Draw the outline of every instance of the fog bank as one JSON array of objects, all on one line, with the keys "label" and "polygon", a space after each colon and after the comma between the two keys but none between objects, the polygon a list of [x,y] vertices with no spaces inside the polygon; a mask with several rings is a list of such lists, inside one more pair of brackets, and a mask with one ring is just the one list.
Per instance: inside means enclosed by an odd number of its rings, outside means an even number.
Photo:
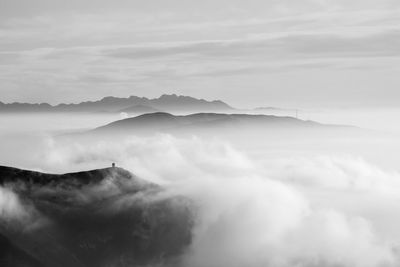
[{"label": "fog bank", "polygon": [[[141,137],[131,135],[123,138],[84,140],[60,137],[40,132],[29,139],[12,136],[24,145],[13,142],[1,143],[2,148],[15,146],[19,149],[9,151],[7,157],[22,167],[58,173],[107,167],[113,162],[144,179],[164,186],[167,190],[162,196],[184,196],[193,201],[196,207],[191,243],[181,255],[182,266],[189,267],[252,266],[295,267],[331,267],[335,266],[352,267],[381,267],[398,266],[400,262],[398,252],[400,233],[397,226],[400,222],[400,174],[395,165],[398,139],[354,138],[348,139],[316,136],[297,136],[291,139],[289,134],[278,136],[267,136],[261,140],[238,140],[195,136],[183,138],[167,134],[158,134]],[[2,218],[22,218],[27,214],[32,214],[9,189],[2,188],[0,192],[0,213]],[[114,192],[115,188],[106,186],[92,191],[104,195]],[[132,201],[132,197],[126,197],[124,203]],[[381,147],[382,141],[388,145]]]}]

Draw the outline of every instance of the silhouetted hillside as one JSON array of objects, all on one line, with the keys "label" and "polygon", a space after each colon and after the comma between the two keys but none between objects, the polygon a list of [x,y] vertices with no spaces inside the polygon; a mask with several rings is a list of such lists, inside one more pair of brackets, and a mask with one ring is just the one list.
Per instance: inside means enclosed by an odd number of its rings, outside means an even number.
[{"label": "silhouetted hillside", "polygon": [[165,266],[176,266],[180,259],[179,257],[190,244],[192,237],[193,215],[194,209],[191,201],[183,197],[163,195],[164,189],[160,186],[142,180],[124,169],[118,168],[110,168],[58,175],[35,172],[8,167],[0,167],[1,186],[16,195],[19,204],[14,207],[11,216],[4,212],[0,219],[0,266],[11,267],[23,266],[34,267],[78,267],[143,266],[156,265],[161,263]]},{"label": "silhouetted hillside", "polygon": [[197,130],[214,130],[216,133],[218,130],[235,129],[247,130],[278,126],[283,127],[305,127],[324,126],[321,124],[310,121],[304,121],[290,117],[282,117],[267,115],[230,114],[204,113],[200,113],[183,116],[177,116],[167,113],[158,112],[156,113],[146,114],[113,122],[107,125],[98,128],[92,131],[92,133],[111,132],[131,132],[135,133],[160,131],[165,132],[187,130],[195,132]]},{"label": "silhouetted hillside", "polygon": [[132,174],[128,171],[121,168],[115,167],[72,173],[62,174],[50,174],[33,171],[19,169],[10,167],[0,166],[0,185],[8,183],[17,183],[17,182],[26,184],[45,186],[57,186],[61,185],[66,186],[73,186],[80,187],[92,184],[97,184],[108,178],[112,178],[119,181],[123,180],[130,181],[135,181],[137,184],[142,186],[150,184]]}]

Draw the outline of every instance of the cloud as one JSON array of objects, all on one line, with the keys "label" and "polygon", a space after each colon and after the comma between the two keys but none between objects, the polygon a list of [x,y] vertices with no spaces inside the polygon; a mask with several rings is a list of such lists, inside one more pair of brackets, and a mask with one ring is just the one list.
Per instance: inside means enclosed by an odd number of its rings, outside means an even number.
[{"label": "cloud", "polygon": [[336,57],[340,58],[375,57],[388,57],[399,56],[399,51],[397,43],[400,39],[399,31],[395,30],[391,30],[383,33],[374,33],[358,36],[345,36],[338,32],[334,33],[313,32],[295,33],[283,33],[279,36],[265,34],[242,40],[219,40],[204,42],[199,42],[171,44],[163,44],[151,46],[125,47],[107,50],[103,51],[104,55],[125,59],[132,59],[134,60],[169,57],[185,56],[196,59],[192,57],[218,58],[227,60],[263,58],[261,59],[280,60],[302,58],[315,58],[324,57],[328,60]]},{"label": "cloud", "polygon": [[48,223],[47,219],[35,209],[34,205],[27,200],[22,200],[18,194],[14,192],[13,187],[6,187],[0,186],[0,224],[3,231],[5,230],[11,232],[29,232],[44,226]]},{"label": "cloud", "polygon": [[282,250],[289,254],[287,257],[292,261],[287,265],[297,264],[300,266],[389,266],[396,265],[398,261],[397,256],[393,254],[391,245],[379,240],[369,222],[363,218],[347,216],[335,211],[324,211],[317,212],[306,218],[298,228],[290,234],[288,240],[285,240]]},{"label": "cloud", "polygon": [[[180,87],[186,88],[199,87],[208,94],[211,89],[203,86],[202,81],[207,78],[212,86],[219,82],[224,87],[232,87],[229,77],[254,77],[249,81],[239,81],[251,88],[260,86],[265,83],[275,84],[268,75],[279,73],[286,74],[304,72],[311,74],[316,71],[342,71],[350,69],[354,71],[390,71],[395,68],[399,55],[398,45],[399,33],[395,29],[381,33],[369,33],[357,36],[350,36],[346,33],[300,32],[282,33],[278,35],[258,34],[251,37],[240,39],[195,41],[185,42],[166,42],[146,44],[42,49],[2,54],[5,59],[1,68],[0,82],[6,90],[20,91],[25,88],[24,96],[41,101],[44,95],[47,101],[56,98],[63,92],[75,92],[76,88],[81,88],[87,98],[100,97],[110,94],[110,90],[117,95],[131,95],[134,88],[143,92],[158,92],[163,83],[170,91]],[[72,93],[67,101],[77,101],[76,94]],[[370,75],[370,79],[377,76]]]},{"label": "cloud", "polygon": [[27,213],[20,202],[18,196],[14,194],[11,190],[6,188],[0,187],[0,218],[3,219],[7,219],[5,220],[11,219],[22,218],[27,217]]},{"label": "cloud", "polygon": [[[162,184],[168,189],[168,195],[182,195],[191,198],[197,207],[193,242],[183,257],[184,265],[192,267],[245,266],[313,267],[318,266],[364,267],[397,266],[398,256],[395,251],[397,246],[396,238],[388,238],[379,226],[376,215],[362,216],[364,209],[372,211],[387,204],[379,200],[383,195],[391,203],[396,202],[400,193],[397,186],[398,174],[384,171],[362,160],[347,157],[335,158],[324,157],[310,158],[285,158],[256,162],[230,145],[216,140],[210,142],[198,138],[188,139],[179,139],[166,135],[143,138],[130,137],[124,140],[112,141],[70,142],[54,141],[40,157],[47,166],[60,169],[77,168],[83,169],[106,165],[113,160],[140,176]],[[352,211],[334,203],[335,199],[343,197],[342,192],[353,194],[353,192],[368,192],[368,202],[362,203],[364,198],[348,200],[359,202]],[[326,192],[326,196],[333,194],[333,203],[326,199],[313,197],[307,192],[314,189],[319,192]],[[372,207],[367,204],[374,201],[377,207]],[[393,221],[398,219],[387,214]],[[322,206],[319,201],[325,202]]]},{"label": "cloud", "polygon": [[400,173],[393,171],[391,172],[385,171],[367,162],[361,158],[355,158],[347,156],[335,157],[318,156],[314,158],[299,158],[278,160],[269,163],[269,173],[284,181],[295,184],[322,189],[348,190],[382,194],[382,195],[396,197],[400,195]]}]

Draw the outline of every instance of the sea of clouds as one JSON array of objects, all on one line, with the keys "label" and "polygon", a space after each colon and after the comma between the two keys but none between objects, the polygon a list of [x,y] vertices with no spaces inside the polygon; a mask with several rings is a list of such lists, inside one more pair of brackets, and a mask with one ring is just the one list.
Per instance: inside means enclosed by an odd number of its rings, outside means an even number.
[{"label": "sea of clouds", "polygon": [[[400,266],[399,250],[400,232],[397,226],[400,221],[400,173],[393,169],[386,169],[359,156],[330,153],[302,154],[291,153],[291,147],[285,147],[285,153],[272,157],[256,156],[230,142],[221,140],[206,140],[200,137],[178,138],[170,135],[160,134],[147,137],[132,136],[115,140],[94,140],[82,142],[77,140],[41,136],[40,149],[32,149],[21,157],[21,165],[43,171],[58,172],[93,169],[110,166],[112,161],[142,178],[162,185],[166,188],[169,195],[183,195],[193,200],[197,208],[192,243],[182,256],[183,266],[191,267],[260,266],[283,267],[383,267]],[[10,189],[0,187],[0,217],[5,218],[19,218],[24,222],[31,212]],[[108,187],[103,187],[97,194],[104,194]]]}]

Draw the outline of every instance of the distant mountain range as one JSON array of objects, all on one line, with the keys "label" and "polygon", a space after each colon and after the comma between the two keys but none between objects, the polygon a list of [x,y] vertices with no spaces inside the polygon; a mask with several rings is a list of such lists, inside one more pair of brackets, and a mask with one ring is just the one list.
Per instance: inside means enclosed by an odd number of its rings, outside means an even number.
[{"label": "distant mountain range", "polygon": [[97,101],[90,101],[73,104],[64,104],[52,105],[45,103],[38,104],[22,103],[9,103],[7,104],[0,102],[0,112],[115,112],[122,112],[140,114],[157,111],[174,112],[222,112],[235,110],[231,106],[219,100],[209,101],[203,99],[199,99],[187,96],[169,95],[164,94],[158,98],[151,99],[144,97],[131,96],[127,98],[121,98],[109,96]]},{"label": "distant mountain range", "polygon": [[[49,174],[0,166],[0,185],[10,191],[5,195],[10,197],[9,211],[1,209],[0,226],[0,267],[97,267],[120,266],[164,266],[176,266],[176,262],[191,242],[195,210],[190,199],[179,196],[163,195],[164,187],[142,180],[126,170],[116,167],[64,174]],[[20,206],[11,206],[18,202]]]}]

